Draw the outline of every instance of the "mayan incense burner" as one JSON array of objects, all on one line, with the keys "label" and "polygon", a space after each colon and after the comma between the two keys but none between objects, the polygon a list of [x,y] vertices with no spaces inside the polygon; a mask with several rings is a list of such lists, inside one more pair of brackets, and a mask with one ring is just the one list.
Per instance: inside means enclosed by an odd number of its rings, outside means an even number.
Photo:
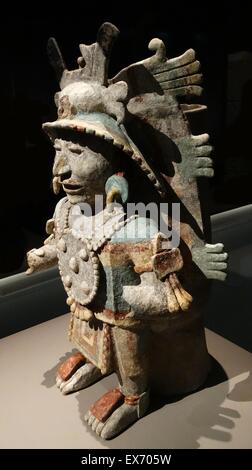
[{"label": "mayan incense burner", "polygon": [[[149,58],[125,68],[112,79],[108,79],[108,61],[113,42],[118,34],[116,27],[106,22],[99,30],[96,43],[89,46],[81,44],[77,70],[68,71],[55,40],[49,39],[48,52],[60,85],[55,101],[58,109],[58,120],[43,125],[55,148],[55,158],[53,168],[53,187],[55,192],[63,191],[65,195],[56,206],[54,215],[47,223],[46,230],[49,236],[41,248],[28,252],[28,274],[52,265],[57,262],[71,312],[69,338],[78,351],[63,363],[58,371],[56,381],[61,393],[67,394],[87,387],[111,372],[117,372],[118,388],[109,391],[86,412],[86,422],[103,439],[112,438],[144,415],[150,405],[150,389],[164,395],[183,394],[195,390],[203,384],[209,371],[209,357],[206,346],[202,318],[208,287],[208,279],[224,280],[227,256],[221,243],[214,245],[206,243],[210,235],[202,224],[201,203],[197,185],[197,177],[211,177],[213,173],[208,134],[193,136],[190,130],[190,115],[204,111],[204,106],[185,103],[189,99],[202,93],[200,65],[191,49],[179,57],[167,60],[165,46],[161,40],[153,38],[148,47],[155,53]],[[174,223],[170,214],[164,214],[164,204],[180,204],[180,217],[175,221],[178,244],[171,243],[168,230]],[[129,203],[147,205],[154,204],[157,216],[128,212]],[[97,195],[100,199],[97,210]]]}]

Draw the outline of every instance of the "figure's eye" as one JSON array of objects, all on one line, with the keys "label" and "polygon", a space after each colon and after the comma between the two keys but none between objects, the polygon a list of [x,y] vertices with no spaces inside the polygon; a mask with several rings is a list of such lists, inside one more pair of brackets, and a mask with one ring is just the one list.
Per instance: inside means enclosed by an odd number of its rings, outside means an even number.
[{"label": "figure's eye", "polygon": [[60,152],[62,149],[59,145],[55,145],[54,147],[56,152]]},{"label": "figure's eye", "polygon": [[71,152],[79,155],[82,153],[82,148],[80,147],[74,146],[70,146],[69,149]]}]

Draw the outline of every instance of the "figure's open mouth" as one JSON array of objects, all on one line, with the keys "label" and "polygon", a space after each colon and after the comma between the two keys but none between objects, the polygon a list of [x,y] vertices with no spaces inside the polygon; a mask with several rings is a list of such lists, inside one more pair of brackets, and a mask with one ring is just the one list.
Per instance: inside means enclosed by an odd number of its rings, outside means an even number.
[{"label": "figure's open mouth", "polygon": [[84,187],[74,180],[70,179],[66,180],[65,179],[62,183],[63,188],[66,193],[71,195],[82,194],[84,190]]}]

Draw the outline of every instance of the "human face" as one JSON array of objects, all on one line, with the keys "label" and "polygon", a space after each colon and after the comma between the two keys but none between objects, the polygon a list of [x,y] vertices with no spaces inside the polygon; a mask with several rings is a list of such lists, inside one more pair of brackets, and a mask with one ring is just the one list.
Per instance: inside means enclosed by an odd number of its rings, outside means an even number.
[{"label": "human face", "polygon": [[105,184],[108,177],[112,175],[114,171],[112,160],[113,148],[111,148],[111,154],[109,158],[102,153],[102,145],[91,140],[83,143],[80,143],[75,140],[70,140],[56,139],[54,145],[56,152],[52,175],[60,177],[60,181],[70,203],[74,204],[82,202],[89,203],[93,209],[96,195],[104,195],[105,191]]}]

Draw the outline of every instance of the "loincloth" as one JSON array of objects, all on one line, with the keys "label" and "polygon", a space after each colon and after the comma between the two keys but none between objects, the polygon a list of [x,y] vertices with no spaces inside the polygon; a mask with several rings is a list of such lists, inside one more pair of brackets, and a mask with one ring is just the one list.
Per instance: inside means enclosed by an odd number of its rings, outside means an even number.
[{"label": "loincloth", "polygon": [[78,349],[85,357],[89,361],[101,370],[104,375],[110,372],[112,368],[112,351],[111,330],[111,326],[96,319],[93,319],[89,321],[82,320],[73,316],[72,321],[70,339]]}]

